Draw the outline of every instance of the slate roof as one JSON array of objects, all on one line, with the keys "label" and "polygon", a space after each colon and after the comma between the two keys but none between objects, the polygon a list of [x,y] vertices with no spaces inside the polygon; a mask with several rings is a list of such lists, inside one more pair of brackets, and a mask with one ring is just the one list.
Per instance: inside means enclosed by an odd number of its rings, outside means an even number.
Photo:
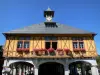
[{"label": "slate roof", "polygon": [[36,24],[22,28],[10,31],[3,33],[6,34],[96,34],[94,33],[83,30],[79,30],[81,29],[75,28],[70,26],[57,23],[56,24],[57,27],[51,27],[53,26],[50,27],[46,26],[45,21],[44,23]]}]

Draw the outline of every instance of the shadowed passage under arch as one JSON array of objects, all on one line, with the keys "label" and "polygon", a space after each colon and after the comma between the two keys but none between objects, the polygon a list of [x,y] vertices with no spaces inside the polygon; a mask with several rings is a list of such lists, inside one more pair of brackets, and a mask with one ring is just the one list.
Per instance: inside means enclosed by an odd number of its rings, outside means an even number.
[{"label": "shadowed passage under arch", "polygon": [[48,63],[44,63],[39,66],[39,71],[38,75],[64,75],[64,66],[62,64],[54,62],[46,62]]}]

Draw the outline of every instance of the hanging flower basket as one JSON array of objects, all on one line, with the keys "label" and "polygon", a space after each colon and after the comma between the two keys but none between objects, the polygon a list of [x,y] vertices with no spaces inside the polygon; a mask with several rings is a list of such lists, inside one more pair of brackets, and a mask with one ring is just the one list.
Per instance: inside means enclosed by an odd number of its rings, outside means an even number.
[{"label": "hanging flower basket", "polygon": [[49,48],[48,51],[50,55],[54,56],[55,54],[54,48]]},{"label": "hanging flower basket", "polygon": [[54,48],[49,48],[48,51],[50,52],[54,52]]}]

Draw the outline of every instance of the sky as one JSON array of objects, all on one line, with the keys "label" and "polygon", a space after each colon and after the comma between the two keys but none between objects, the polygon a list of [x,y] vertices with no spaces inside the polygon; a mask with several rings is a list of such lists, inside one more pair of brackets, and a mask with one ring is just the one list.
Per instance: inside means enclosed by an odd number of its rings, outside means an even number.
[{"label": "sky", "polygon": [[32,25],[33,24],[37,24],[45,21],[45,19],[43,15],[44,10],[45,10],[49,7],[53,10],[55,11],[55,15],[53,21],[59,22],[59,23],[72,26],[81,29],[86,30],[91,32],[95,32],[97,35],[95,37],[95,41],[97,49],[98,54],[100,54],[100,0],[0,0],[0,45],[4,45],[5,43],[5,38],[2,33],[5,32],[16,29],[22,28],[26,26]]}]

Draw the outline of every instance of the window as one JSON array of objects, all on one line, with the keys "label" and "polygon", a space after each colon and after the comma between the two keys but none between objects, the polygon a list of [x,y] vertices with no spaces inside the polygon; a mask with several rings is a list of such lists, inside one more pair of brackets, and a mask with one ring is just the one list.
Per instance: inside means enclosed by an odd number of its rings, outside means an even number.
[{"label": "window", "polygon": [[83,38],[79,37],[74,37],[72,38],[73,44],[73,49],[84,49],[84,45]]},{"label": "window", "polygon": [[17,48],[22,48],[23,46],[23,42],[22,41],[18,41]]},{"label": "window", "polygon": [[24,48],[29,48],[29,42],[24,42]]},{"label": "window", "polygon": [[73,48],[78,48],[78,43],[77,42],[73,42]]},{"label": "window", "polygon": [[26,49],[29,48],[30,42],[29,44],[30,38],[31,37],[20,37],[17,44],[17,48],[22,48]]},{"label": "window", "polygon": [[79,46],[81,49],[84,48],[84,43],[83,42],[79,42]]},{"label": "window", "polygon": [[45,47],[46,49],[53,48],[56,50],[57,48],[57,37],[52,36],[54,37],[50,36],[46,36],[45,39]]}]

